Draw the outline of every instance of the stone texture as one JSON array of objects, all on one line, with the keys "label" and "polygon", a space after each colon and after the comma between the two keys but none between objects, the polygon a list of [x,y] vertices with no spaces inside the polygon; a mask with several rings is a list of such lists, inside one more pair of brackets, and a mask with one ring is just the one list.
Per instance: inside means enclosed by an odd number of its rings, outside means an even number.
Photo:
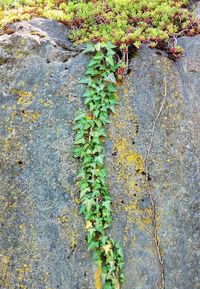
[{"label": "stone texture", "polygon": [[[1,222],[2,226],[1,255],[2,288],[53,289],[98,289],[96,269],[86,245],[83,219],[78,213],[79,201],[76,183],[76,175],[79,164],[72,157],[74,113],[82,106],[81,94],[84,88],[78,82],[82,75],[89,58],[81,52],[81,47],[75,48],[67,39],[68,29],[61,24],[48,20],[34,18],[29,22],[22,22],[12,25],[13,34],[1,36],[0,61],[1,66],[0,79],[1,84],[0,105],[0,152]],[[198,170],[200,149],[199,145],[200,69],[200,36],[191,38],[183,37],[178,41],[184,48],[184,56],[177,62],[168,59],[164,53],[144,47],[131,59],[130,72],[118,93],[120,102],[115,115],[111,116],[111,123],[108,128],[109,139],[105,142],[106,152],[106,163],[109,175],[108,182],[113,199],[113,223],[110,233],[121,242],[124,248],[126,264],[125,268],[126,282],[122,289],[160,289],[160,269],[156,248],[152,236],[152,209],[149,193],[153,196],[156,207],[156,221],[160,249],[164,263],[166,289],[195,289],[200,288],[198,267],[199,253],[198,249],[200,233],[198,220],[199,190]],[[151,149],[146,159],[150,145]]]}]

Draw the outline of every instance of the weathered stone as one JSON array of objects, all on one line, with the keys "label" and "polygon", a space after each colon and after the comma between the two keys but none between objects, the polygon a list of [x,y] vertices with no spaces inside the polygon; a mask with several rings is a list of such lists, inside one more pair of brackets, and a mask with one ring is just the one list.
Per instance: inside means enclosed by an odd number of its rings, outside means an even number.
[{"label": "weathered stone", "polygon": [[[22,22],[12,25],[13,35],[1,35],[0,62],[1,66],[0,123],[0,163],[2,237],[1,248],[2,266],[2,289],[20,288],[99,289],[98,275],[85,241],[85,231],[82,217],[78,215],[79,203],[76,178],[79,163],[72,158],[73,135],[73,121],[75,113],[82,105],[81,95],[84,88],[78,82],[84,72],[88,57],[79,51],[67,40],[68,30],[65,26],[56,22],[35,18],[29,22]],[[144,46],[131,60],[131,73],[126,77],[124,86],[118,91],[120,103],[115,115],[111,116],[111,123],[108,128],[109,139],[105,142],[106,152],[106,163],[109,175],[108,182],[113,199],[113,224],[110,232],[124,247],[126,264],[125,268],[126,282],[122,289],[160,289],[160,266],[156,247],[152,235],[152,209],[150,195],[154,200],[156,207],[156,223],[165,276],[166,289],[200,289],[198,266],[198,246],[200,233],[198,223],[198,174],[200,149],[199,145],[200,65],[200,36],[192,37],[182,37],[179,41],[184,48],[184,56],[176,62],[159,53]]]},{"label": "weathered stone", "polygon": [[[123,236],[127,235],[127,239],[124,243],[125,251],[127,282],[125,288],[160,288],[155,284],[159,278],[159,266],[154,242],[150,240],[149,232],[153,228],[148,220],[151,215],[151,203],[147,190],[145,182],[141,182],[144,174],[149,173],[150,192],[155,201],[157,216],[158,237],[164,265],[166,286],[167,289],[176,288],[200,288],[199,277],[199,258],[198,247],[200,230],[198,225],[199,213],[199,186],[198,175],[200,148],[199,130],[200,120],[199,114],[200,100],[200,36],[190,38],[184,37],[179,41],[185,51],[182,59],[175,63],[164,56],[158,54],[144,46],[133,59],[131,65],[132,69],[131,73],[127,78],[124,85],[125,91],[121,95],[121,101],[119,105],[119,116],[113,118],[110,128],[112,143],[116,155],[111,158],[109,168],[110,175],[113,176],[112,183],[112,190],[114,187],[114,199],[120,204],[120,198],[124,204],[118,206],[119,211],[115,215],[121,223],[113,225],[114,234],[120,237],[116,232],[120,231]],[[147,159],[147,166],[143,169],[144,161],[151,146],[150,154]],[[131,124],[135,115],[137,126]],[[142,156],[143,162],[137,156]],[[119,163],[115,169],[114,163]],[[130,171],[135,166],[136,170]],[[120,192],[120,197],[116,197]],[[137,226],[133,223],[134,219]]]}]

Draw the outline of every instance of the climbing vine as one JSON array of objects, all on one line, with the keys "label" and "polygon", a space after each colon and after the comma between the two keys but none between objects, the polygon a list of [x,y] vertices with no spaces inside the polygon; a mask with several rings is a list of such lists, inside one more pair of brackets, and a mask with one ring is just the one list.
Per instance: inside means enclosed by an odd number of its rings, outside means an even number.
[{"label": "climbing vine", "polygon": [[84,99],[84,103],[87,107],[87,111],[79,110],[75,119],[75,125],[74,129],[76,133],[74,147],[74,156],[82,161],[81,169],[78,175],[79,181],[80,194],[81,204],[80,211],[85,217],[85,223],[87,234],[88,249],[94,251],[94,258],[98,267],[102,270],[101,274],[103,285],[103,289],[113,289],[120,288],[120,284],[124,281],[123,271],[124,262],[122,250],[121,246],[105,231],[110,225],[112,220],[111,211],[111,199],[106,182],[106,171],[104,161],[105,156],[104,151],[103,142],[106,137],[105,125],[109,123],[109,112],[114,112],[117,103],[116,94],[116,80],[115,73],[119,67],[114,58],[115,54],[114,45],[109,42],[107,43],[98,43],[95,45],[89,44],[85,51],[95,53],[88,65],[85,74],[85,78],[81,79],[81,83],[86,84],[86,90],[83,95]]}]

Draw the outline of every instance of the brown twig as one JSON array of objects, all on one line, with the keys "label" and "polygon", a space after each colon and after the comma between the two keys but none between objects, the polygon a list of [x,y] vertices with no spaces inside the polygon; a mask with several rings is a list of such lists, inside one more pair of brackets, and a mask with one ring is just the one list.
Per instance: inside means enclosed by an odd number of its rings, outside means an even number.
[{"label": "brown twig", "polygon": [[163,109],[166,100],[167,94],[167,82],[166,77],[165,75],[164,82],[164,97],[162,101],[158,112],[152,126],[151,134],[150,138],[150,142],[145,160],[146,181],[147,183],[147,193],[150,199],[153,214],[152,219],[152,224],[153,228],[152,237],[155,245],[157,257],[159,265],[160,271],[160,289],[165,289],[165,274],[161,250],[158,238],[157,223],[157,215],[155,202],[153,194],[151,192],[150,184],[148,179],[149,173],[149,160],[151,151],[153,144],[154,137],[156,125],[159,118]]}]

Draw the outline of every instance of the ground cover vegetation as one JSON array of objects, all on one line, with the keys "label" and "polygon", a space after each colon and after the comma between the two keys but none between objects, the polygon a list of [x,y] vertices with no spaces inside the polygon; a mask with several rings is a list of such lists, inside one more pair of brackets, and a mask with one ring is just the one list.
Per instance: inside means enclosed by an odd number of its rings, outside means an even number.
[{"label": "ground cover vegetation", "polygon": [[61,21],[71,28],[70,36],[71,40],[77,44],[92,42],[105,42],[110,41],[126,53],[130,46],[133,45],[138,49],[142,43],[146,43],[151,47],[163,48],[176,58],[182,51],[181,47],[177,46],[176,39],[182,35],[194,35],[199,32],[199,19],[187,10],[189,0],[106,0],[102,1],[97,0],[87,1],[82,0],[78,1],[54,0],[0,0],[1,11],[0,24],[2,26],[10,22],[22,19],[30,19],[33,15]]}]

